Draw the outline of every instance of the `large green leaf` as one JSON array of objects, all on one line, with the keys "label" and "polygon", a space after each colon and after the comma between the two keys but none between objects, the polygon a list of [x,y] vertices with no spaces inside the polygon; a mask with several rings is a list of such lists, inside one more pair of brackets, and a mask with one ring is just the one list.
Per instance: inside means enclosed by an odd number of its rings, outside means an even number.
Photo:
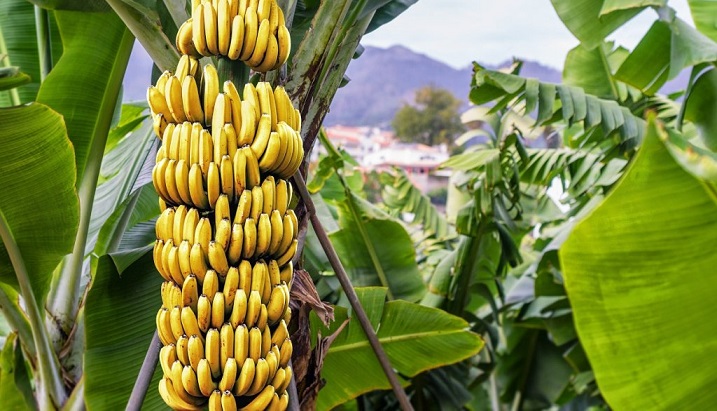
[{"label": "large green leaf", "polygon": [[[147,252],[144,256],[122,272],[118,271],[112,257],[108,255],[99,258],[95,278],[87,299],[85,314],[86,318],[85,387],[85,399],[88,410],[124,409],[155,330],[155,315],[161,304],[159,293],[162,280],[153,264],[151,252]],[[154,379],[149,389],[143,405],[148,409],[160,409],[164,407],[156,389],[159,375],[155,373]]]},{"label": "large green leaf", "polygon": [[717,283],[714,273],[717,257],[713,251],[717,238],[717,206],[713,191],[678,165],[660,140],[668,137],[659,125],[650,120],[644,143],[621,180],[600,206],[576,225],[560,252],[567,292],[573,309],[577,331],[594,371],[602,393],[613,409],[711,409],[717,401],[717,394],[712,388],[717,382],[717,376],[713,371],[717,365],[717,319],[709,308]]},{"label": "large green leaf", "polygon": [[122,82],[134,39],[121,20],[113,13],[92,13],[65,11],[55,11],[64,47],[64,54],[43,83],[38,94],[37,99],[64,115],[68,133],[75,150],[77,168],[78,184],[80,183],[86,166],[89,161],[99,161],[110,126],[118,99]]},{"label": "large green leaf", "polygon": [[392,297],[416,302],[425,294],[426,288],[423,282],[415,260],[415,251],[412,240],[401,223],[368,202],[358,197],[351,192],[347,192],[346,198],[338,204],[340,230],[331,233],[330,237],[348,273],[356,285],[388,285]]},{"label": "large green leaf", "polygon": [[[385,288],[358,288],[357,293],[363,306],[392,365],[402,377],[412,377],[423,371],[460,361],[473,356],[481,350],[484,344],[480,336],[468,330],[468,322],[441,310],[401,301],[392,301],[385,303]],[[359,324],[352,318],[331,345],[323,365],[322,376],[328,384],[319,392],[317,410],[327,410],[368,391],[391,388],[388,381]],[[335,321],[327,331],[316,316],[312,314],[312,336],[320,332],[324,337],[337,330],[351,315],[344,307],[335,307]]]},{"label": "large green leaf", "polygon": [[660,7],[666,5],[667,0],[603,0],[602,7],[600,11],[600,16],[614,12],[620,10],[625,10],[635,8],[640,8],[648,6]]},{"label": "large green leaf", "polygon": [[[79,207],[75,186],[74,158],[71,143],[67,137],[62,117],[44,105],[35,103],[25,106],[0,109],[0,186],[2,190],[0,197],[0,213],[7,222],[24,259],[38,302],[43,299],[54,270],[64,255],[72,251],[79,215]],[[12,284],[18,284],[5,247],[0,247],[0,281]]]},{"label": "large green leaf", "polygon": [[603,1],[590,0],[550,0],[556,12],[565,25],[573,34],[578,39],[588,48],[592,48],[600,44],[607,36],[633,17],[643,9],[641,8],[616,9],[608,14],[601,16],[603,4]]},{"label": "large green leaf", "polygon": [[656,20],[632,52],[616,72],[615,77],[638,88],[648,95],[656,93],[668,79],[670,61],[671,31],[667,23]]},{"label": "large green leaf", "polygon": [[717,2],[710,0],[686,0],[688,2],[693,20],[697,29],[705,35],[717,43]]},{"label": "large green leaf", "polygon": [[372,18],[366,31],[368,33],[373,31],[381,26],[390,22],[419,0],[375,0],[374,3],[380,3],[382,6],[372,8],[367,6],[364,10],[376,11]]},{"label": "large green leaf", "polygon": [[34,409],[37,407],[32,394],[32,389],[29,376],[24,363],[24,359],[20,343],[17,334],[11,333],[6,339],[0,352],[0,398],[3,398],[3,408],[20,411]]},{"label": "large green leaf", "polygon": [[684,112],[684,119],[693,122],[699,131],[701,137],[706,146],[713,150],[717,149],[717,69],[710,65],[706,70],[702,71],[695,79],[688,92],[685,103]]},{"label": "large green leaf", "polygon": [[84,11],[88,12],[107,11],[111,9],[104,0],[27,0],[32,3],[45,9],[62,10]]},{"label": "large green leaf", "polygon": [[615,48],[612,42],[605,42],[596,47],[589,49],[581,44],[570,50],[566,58],[563,70],[563,83],[569,85],[582,88],[586,94],[593,95],[597,97],[618,100],[625,100],[627,96],[627,90],[625,85],[618,82],[613,78],[613,74],[628,55],[627,50],[621,47]]}]

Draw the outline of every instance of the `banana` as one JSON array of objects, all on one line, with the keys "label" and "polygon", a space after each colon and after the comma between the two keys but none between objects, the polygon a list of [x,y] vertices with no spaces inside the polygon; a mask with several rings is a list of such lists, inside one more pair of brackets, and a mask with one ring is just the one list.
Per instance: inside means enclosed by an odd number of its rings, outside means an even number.
[{"label": "banana", "polygon": [[275,1],[270,1],[270,11],[268,19],[269,19],[270,23],[271,30],[270,30],[272,34],[276,35],[279,25],[279,13],[281,13],[281,9]]},{"label": "banana", "polygon": [[189,56],[185,55],[181,55],[178,61],[174,74],[177,78],[181,80],[188,75],[189,71]]},{"label": "banana", "polygon": [[[246,316],[248,303],[246,292],[242,289],[238,288],[235,293],[233,304],[229,320],[232,326],[236,328],[244,322]],[[235,333],[235,341],[237,337],[238,338]],[[235,350],[235,356],[237,355]]]},{"label": "banana", "polygon": [[[264,397],[267,390],[271,391],[272,396],[274,392],[274,387],[267,385],[269,373],[268,364],[264,358],[260,358],[256,363],[256,367],[254,380],[247,393],[248,396],[255,395],[260,393],[262,394],[258,396],[248,405],[243,409],[252,409],[263,410],[272,398],[270,396],[262,402],[258,401]],[[250,408],[255,405],[258,408]]]},{"label": "banana", "polygon": [[247,161],[247,188],[250,189],[256,186],[260,185],[261,181],[259,161],[257,157],[254,154],[250,147],[243,147]]},{"label": "banana", "polygon": [[274,350],[267,350],[264,358],[266,359],[268,366],[269,370],[269,374],[268,381],[271,382],[275,376],[278,369],[278,364],[279,358]]},{"label": "banana", "polygon": [[252,280],[253,270],[251,263],[247,260],[241,260],[239,267],[239,288],[243,290],[245,294],[249,295],[251,291],[251,284]]},{"label": "banana", "polygon": [[244,240],[243,245],[242,258],[247,259],[254,257],[256,249],[257,241],[257,231],[256,222],[252,217],[247,218],[244,224]]},{"label": "banana", "polygon": [[216,11],[210,2],[203,2],[203,12],[205,35],[207,48],[212,55],[219,55],[218,41],[217,18]]},{"label": "banana", "polygon": [[200,163],[200,155],[199,153],[201,145],[200,135],[203,128],[203,116],[202,121],[198,122],[192,123],[190,138],[190,158],[188,164],[190,166],[196,163]]},{"label": "banana", "polygon": [[155,266],[157,270],[164,279],[171,282],[172,278],[170,274],[165,271],[162,262],[162,253],[164,245],[164,241],[157,239],[153,248],[153,259]]},{"label": "banana", "polygon": [[190,262],[191,272],[196,275],[199,281],[202,282],[204,281],[204,277],[209,267],[206,265],[205,256],[202,250],[202,246],[198,243],[195,243],[192,247],[190,251]]},{"label": "banana", "polygon": [[280,348],[281,357],[280,358],[280,367],[287,367],[292,355],[293,351],[293,345],[290,338],[285,339]]},{"label": "banana", "polygon": [[209,203],[207,194],[204,190],[203,183],[203,178],[200,166],[194,163],[189,170],[189,192],[193,206],[203,209],[209,209]]},{"label": "banana", "polygon": [[258,93],[255,86],[250,82],[245,85],[243,91],[243,100],[249,102],[254,112],[254,119],[257,123],[262,113],[261,112]]},{"label": "banana", "polygon": [[223,292],[225,300],[225,313],[231,313],[234,301],[239,285],[239,272],[237,267],[230,266],[229,270],[225,279],[224,278]]},{"label": "banana", "polygon": [[275,0],[259,0],[258,5],[257,12],[257,16],[259,21],[268,20],[270,16],[272,3],[275,3]]},{"label": "banana", "polygon": [[294,124],[292,128],[298,132],[300,132],[302,128],[301,113],[298,108],[295,108],[294,111],[295,112],[294,119]]},{"label": "banana", "polygon": [[228,250],[230,240],[232,227],[231,226],[231,221],[227,218],[223,219],[217,224],[214,242],[218,244],[223,250]]},{"label": "banana", "polygon": [[[161,139],[168,125],[167,118],[163,114],[159,113],[152,113],[153,126],[153,130],[155,133],[155,135]],[[165,103],[166,105],[166,100]]]},{"label": "banana", "polygon": [[285,179],[276,179],[275,190],[275,204],[274,208],[279,211],[280,216],[284,215],[290,204],[291,198],[290,199],[289,185]]},{"label": "banana", "polygon": [[207,271],[206,273],[204,282],[202,284],[202,292],[208,299],[210,303],[213,302],[215,294],[219,291],[219,277],[216,271],[212,269]]},{"label": "banana", "polygon": [[229,267],[227,257],[222,246],[214,241],[210,241],[209,246],[209,251],[208,256],[210,265],[221,277],[225,277],[228,271]]},{"label": "banana", "polygon": [[158,205],[160,212],[162,212],[168,207],[165,201],[160,197],[158,197]]},{"label": "banana", "polygon": [[172,284],[174,283],[169,280],[162,282],[161,289],[160,293],[162,302],[162,307],[170,307],[174,306],[173,302],[171,298],[172,294]]},{"label": "banana", "polygon": [[278,48],[278,56],[276,66],[274,67],[275,69],[287,62],[291,49],[291,38],[289,30],[285,25],[279,25],[277,34]]},{"label": "banana", "polygon": [[211,396],[213,391],[217,389],[217,384],[213,381],[211,369],[209,362],[206,358],[201,358],[198,364],[197,370],[196,372],[198,383],[200,390],[205,397]]},{"label": "banana", "polygon": [[244,99],[241,103],[241,124],[238,137],[238,145],[241,146],[249,145],[253,143],[257,125],[257,120],[255,115],[255,111],[253,106],[253,102],[247,99],[247,89],[245,86]]},{"label": "banana", "polygon": [[225,311],[225,301],[223,292],[216,292],[212,301],[212,305],[211,326],[219,330],[224,323]]},{"label": "banana", "polygon": [[190,140],[192,123],[186,121],[176,127],[180,127],[180,136],[178,150],[177,160],[189,161],[190,155]]},{"label": "banana", "polygon": [[228,357],[224,365],[223,366],[221,379],[219,383],[218,388],[223,391],[227,391],[232,389],[236,381],[237,376],[238,372],[238,366],[236,360],[232,357]]},{"label": "banana", "polygon": [[242,396],[247,393],[255,377],[256,369],[255,362],[250,358],[246,358],[242,364],[240,373],[236,381],[232,391],[234,395]]},{"label": "banana", "polygon": [[256,68],[263,60],[267,50],[271,35],[270,30],[270,24],[267,18],[263,20],[260,20],[259,26],[257,32],[254,48],[249,57],[245,61],[248,66],[256,70]]},{"label": "banana", "polygon": [[171,369],[172,365],[177,359],[175,344],[171,343],[165,345],[160,349],[159,356],[159,363],[162,369],[164,375],[171,375]]},{"label": "banana", "polygon": [[[292,175],[287,175],[286,171],[292,166],[295,152],[299,153],[294,136],[295,132],[292,128],[284,123],[282,123],[280,127],[280,137],[283,137],[282,146],[283,152],[278,157],[282,159],[275,163],[272,168],[277,175],[282,178],[288,178]],[[283,135],[281,131],[282,127],[284,131]]]},{"label": "banana", "polygon": [[211,395],[209,396],[208,407],[208,411],[222,411],[222,407],[221,400],[222,395],[221,391],[217,389],[217,390],[213,391]]},{"label": "banana", "polygon": [[179,79],[175,76],[170,76],[165,85],[164,93],[168,108],[175,123],[181,123],[187,120],[187,118],[184,112],[182,98],[182,87]]},{"label": "banana", "polygon": [[264,208],[264,200],[263,191],[260,185],[252,187],[252,204],[250,217],[254,219],[257,223],[259,218]]},{"label": "banana", "polygon": [[195,397],[202,397],[203,395],[199,386],[197,379],[196,373],[191,366],[185,365],[182,370],[181,379],[183,387],[189,394]]},{"label": "banana", "polygon": [[245,24],[243,44],[241,53],[239,59],[246,62],[251,56],[257,41],[259,23],[255,8],[249,7],[246,11],[244,16]]},{"label": "banana", "polygon": [[232,60],[236,60],[240,57],[244,41],[244,36],[245,24],[244,19],[242,15],[238,15],[233,18],[232,22],[231,33],[231,37],[229,49],[227,53],[227,57]]},{"label": "banana", "polygon": [[[233,166],[232,161],[229,155],[224,155],[221,160],[219,165],[221,180],[221,190],[224,195],[227,196],[230,202],[234,202],[234,179]],[[224,131],[221,132],[224,134]]]},{"label": "banana", "polygon": [[288,108],[286,103],[288,99],[285,89],[281,86],[276,86],[273,93],[275,98],[276,110],[277,123],[282,121],[288,123],[286,124],[291,124],[289,120],[291,115]]},{"label": "banana", "polygon": [[277,250],[273,255],[278,255],[280,256],[284,254],[288,251],[295,236],[298,231],[298,227],[294,226],[293,220],[288,213],[284,215],[283,222],[283,236]]},{"label": "banana", "polygon": [[215,206],[214,214],[215,222],[215,227],[219,227],[222,220],[230,220],[231,216],[230,201],[231,201],[228,196],[224,194],[220,194],[217,199]]},{"label": "banana", "polygon": [[224,155],[228,154],[228,149],[226,135],[223,130],[224,120],[223,112],[225,111],[225,100],[224,95],[222,92],[217,98],[215,105],[215,109],[213,118],[212,133],[213,155],[212,159],[215,163],[219,164]]},{"label": "banana", "polygon": [[220,55],[225,56],[228,54],[231,37],[231,30],[232,16],[228,0],[218,0],[217,5],[217,30],[218,50]]},{"label": "banana", "polygon": [[158,335],[163,345],[175,344],[176,340],[172,332],[171,325],[170,312],[168,308],[162,307],[159,311],[156,317],[157,327],[158,331]]},{"label": "banana", "polygon": [[185,240],[189,241],[190,245],[193,244],[197,225],[199,224],[200,218],[199,212],[196,208],[190,207],[187,211],[184,221],[182,235],[181,240]]},{"label": "banana", "polygon": [[164,95],[164,89],[159,89],[155,86],[150,86],[147,90],[147,94],[146,96],[150,109],[153,114],[160,114],[166,119],[170,119],[174,121],[166,99]]},{"label": "banana", "polygon": [[251,287],[251,291],[256,291],[262,294],[265,286],[265,284],[268,279],[268,272],[266,264],[262,259],[253,266]]},{"label": "banana", "polygon": [[221,399],[221,403],[222,411],[237,411],[237,405],[236,400],[234,396],[230,390],[225,390],[222,394]]},{"label": "banana", "polygon": [[295,227],[294,232],[294,237],[295,239],[298,232],[299,222],[294,210],[292,209],[288,209],[286,213],[286,214],[292,221],[293,226]]},{"label": "banana", "polygon": [[256,362],[261,358],[262,344],[262,330],[257,327],[252,327],[249,331],[249,335],[248,356]]},{"label": "banana", "polygon": [[166,157],[157,162],[154,166],[152,172],[152,179],[154,187],[158,194],[162,198],[166,201],[171,203],[172,200],[167,190],[165,177],[164,177],[169,161]]},{"label": "banana", "polygon": [[241,259],[242,252],[243,248],[243,242],[244,238],[243,227],[240,223],[236,223],[232,225],[231,236],[229,243],[229,247],[227,251],[227,258],[230,265],[237,265]]},{"label": "banana", "polygon": [[[268,323],[268,315],[267,311],[266,306],[263,302],[260,308],[260,314],[255,326],[261,329],[263,329],[267,327]],[[268,302],[268,297],[270,294],[270,292],[267,292],[267,300]]]},{"label": "banana", "polygon": [[256,135],[253,141],[250,146],[254,154],[257,158],[261,158],[265,151],[267,147],[271,133],[271,117],[272,117],[270,113],[263,113],[259,121],[257,128]]},{"label": "banana", "polygon": [[184,281],[179,264],[178,255],[178,247],[173,246],[173,241],[170,239],[165,245],[165,250],[170,241],[172,245],[169,251],[166,255],[167,268],[172,278],[175,283],[180,284]]},{"label": "banana", "polygon": [[[220,363],[222,366],[222,372],[225,376],[228,373],[227,368],[229,359],[234,360],[234,344],[235,334],[234,329],[228,321],[222,325],[220,332]],[[225,385],[223,388],[220,382],[220,389],[225,390],[230,389],[233,387],[236,376],[236,369],[235,370],[235,374],[231,379],[228,388]],[[234,363],[234,367],[236,368],[236,363]],[[224,375],[221,379],[224,380]]]},{"label": "banana", "polygon": [[181,205],[176,207],[174,217],[172,223],[172,238],[174,244],[178,244],[182,241],[184,222],[187,212],[187,206]]},{"label": "banana", "polygon": [[192,14],[192,41],[198,53],[204,56],[207,56],[211,55],[207,47],[204,18],[203,15],[203,7],[201,4],[197,4],[193,9]]},{"label": "banana", "polygon": [[185,160],[179,160],[175,165],[175,174],[174,178],[177,191],[183,204],[194,205],[191,196],[189,188],[189,166]]},{"label": "banana", "polygon": [[189,274],[186,278],[182,286],[181,293],[183,307],[190,307],[195,313],[197,310],[197,304],[199,296],[198,291],[198,285],[197,278],[194,274]]},{"label": "banana", "polygon": [[174,389],[171,379],[165,377],[160,380],[158,387],[160,395],[167,405],[174,409],[191,410],[201,410],[201,403],[193,403],[184,401]]},{"label": "banana", "polygon": [[214,379],[218,379],[221,375],[220,354],[220,340],[219,331],[215,328],[210,328],[207,332],[205,346],[205,357],[210,365],[211,374]]},{"label": "banana", "polygon": [[[286,372],[284,368],[278,368],[274,375],[274,376],[271,380],[270,384],[275,387],[276,393],[280,393],[279,387],[281,387],[283,383],[286,376]],[[278,367],[278,363],[277,361],[277,365]]]},{"label": "banana", "polygon": [[183,109],[189,121],[196,122],[204,122],[204,114],[201,103],[198,86],[196,80],[193,76],[189,75],[183,78],[182,83],[182,95]]},{"label": "banana", "polygon": [[[198,297],[197,319],[198,327],[202,332],[206,332],[209,328],[211,324],[211,301],[207,295],[203,294]],[[204,355],[204,353],[202,349],[202,359]]]},{"label": "banana", "polygon": [[213,145],[211,133],[205,129],[201,129],[200,132],[199,162],[203,177],[206,176],[206,172],[209,164],[213,159]]},{"label": "banana", "polygon": [[261,294],[257,291],[251,291],[249,295],[247,306],[247,313],[245,319],[245,324],[249,327],[253,327],[257,321],[259,317],[261,310]]},{"label": "banana", "polygon": [[190,335],[201,335],[197,317],[191,307],[186,307],[182,308],[181,313],[181,323],[183,327],[185,334]]},{"label": "banana", "polygon": [[193,370],[197,373],[199,363],[204,357],[205,350],[201,335],[190,335],[188,343],[188,353],[189,363]]},{"label": "banana", "polygon": [[292,260],[297,250],[298,246],[298,240],[294,239],[291,244],[288,250],[283,254],[279,257],[277,259],[277,263],[281,266],[285,265],[286,264]]},{"label": "banana", "polygon": [[247,218],[251,215],[252,199],[252,192],[248,189],[244,189],[239,199],[237,209],[234,220],[234,224],[244,224]]},{"label": "banana", "polygon": [[270,138],[267,147],[259,161],[259,169],[265,173],[273,171],[276,163],[280,162],[283,157],[282,153],[284,152],[283,148],[283,143],[281,137],[280,132],[271,132]]},{"label": "banana", "polygon": [[171,330],[175,344],[178,339],[184,334],[184,331],[181,319],[181,313],[182,309],[178,306],[174,306],[170,311],[170,322]]},{"label": "banana", "polygon": [[174,246],[173,240],[170,238],[165,241],[161,251],[160,262],[163,270],[171,279],[170,281],[174,282],[175,281],[172,275],[172,270],[170,270],[170,266],[169,255],[170,252]]},{"label": "banana", "polygon": [[238,11],[237,9],[238,15],[239,15],[243,17],[245,14],[248,7],[248,0],[239,0]]},{"label": "banana", "polygon": [[[276,255],[284,235],[284,231],[283,220],[280,212],[277,208],[271,211],[270,220],[271,238],[268,250],[268,255],[272,256]],[[279,268],[277,264],[276,270],[277,274],[279,272]],[[278,280],[277,282],[272,281],[272,285],[278,284]],[[277,263],[272,260],[275,264]],[[271,267],[270,270],[271,273]]]},{"label": "banana", "polygon": [[186,335],[182,335],[177,339],[177,343],[175,344],[177,356],[178,359],[181,363],[183,365],[189,364],[188,353],[188,338]]},{"label": "banana", "polygon": [[261,185],[264,200],[262,212],[269,216],[276,207],[276,183],[274,177],[270,175],[265,178]]},{"label": "banana", "polygon": [[219,79],[217,71],[214,65],[210,64],[203,65],[203,75],[202,79],[203,85],[202,89],[203,93],[205,121],[205,125],[209,126],[213,124],[214,105],[218,95],[219,95]]},{"label": "banana", "polygon": [[272,228],[269,215],[262,212],[258,220],[257,227],[257,246],[255,252],[255,256],[264,256],[269,249],[271,243],[272,237]]},{"label": "banana", "polygon": [[194,19],[190,18],[182,24],[179,28],[177,34],[175,38],[175,44],[177,48],[180,52],[182,54],[191,56],[195,58],[200,58],[201,54],[196,49],[192,38],[193,36],[193,20]]},{"label": "banana", "polygon": [[181,126],[178,124],[173,124],[173,126],[168,128],[162,145],[165,147],[166,158],[171,159],[177,159],[179,154],[179,141],[181,134]]},{"label": "banana", "polygon": [[286,172],[287,178],[292,175],[298,170],[302,163],[304,159],[304,153],[303,140],[302,140],[299,132],[295,132],[294,135],[295,146],[294,157],[294,161]]},{"label": "banana", "polygon": [[241,98],[238,91],[236,87],[232,81],[225,81],[224,85],[223,90],[229,99],[231,106],[231,123],[233,126],[235,133],[241,131],[241,124],[242,120],[241,115]]},{"label": "banana", "polygon": [[285,290],[282,286],[277,286],[272,289],[271,295],[267,304],[268,324],[273,325],[280,321],[285,311],[285,304],[286,300],[285,295]]},{"label": "banana", "polygon": [[[232,122],[227,122],[223,127],[223,131],[226,135],[227,145],[227,154],[232,160],[238,148],[238,143],[236,131]],[[231,109],[232,111],[232,116],[234,115],[233,112],[234,108],[233,105]],[[240,102],[239,104],[239,110],[240,108]]]},{"label": "banana", "polygon": [[230,15],[232,18],[238,14],[239,0],[228,0]]},{"label": "banana", "polygon": [[[264,325],[263,328],[259,328],[262,330],[261,354],[261,357],[266,359],[272,347],[271,342],[271,332],[270,327]],[[276,370],[274,367],[273,371],[270,367],[270,378]],[[279,357],[276,357],[278,361]]]},{"label": "banana", "polygon": [[213,162],[210,162],[207,168],[207,195],[210,207],[214,208],[221,192],[221,186],[219,170],[217,163]]},{"label": "banana", "polygon": [[265,53],[261,62],[253,68],[255,71],[264,73],[279,67],[278,61],[279,55],[279,49],[278,40],[275,34],[271,33],[271,28],[268,37],[268,44]]},{"label": "banana", "polygon": [[243,150],[238,149],[234,154],[233,161],[234,184],[234,188],[235,198],[241,201],[241,196],[246,188],[247,181],[246,178],[246,158],[245,154]]},{"label": "banana", "polygon": [[181,274],[184,279],[185,284],[191,273],[191,266],[190,251],[191,247],[189,241],[183,240],[178,247],[177,253],[177,257]]},{"label": "banana", "polygon": [[281,344],[288,338],[289,338],[289,334],[286,322],[284,320],[280,320],[277,326],[272,335],[272,344],[277,346]]},{"label": "banana", "polygon": [[293,371],[291,367],[288,366],[283,368],[285,372],[285,375],[284,380],[281,386],[277,387],[277,391],[285,393],[283,395],[283,396],[287,396],[287,403],[288,401],[288,394],[286,391],[293,377]]}]

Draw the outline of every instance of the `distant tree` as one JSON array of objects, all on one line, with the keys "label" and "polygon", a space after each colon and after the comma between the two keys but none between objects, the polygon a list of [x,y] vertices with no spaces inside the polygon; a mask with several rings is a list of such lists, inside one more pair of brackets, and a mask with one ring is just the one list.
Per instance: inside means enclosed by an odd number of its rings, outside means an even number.
[{"label": "distant tree", "polygon": [[437,145],[443,143],[451,144],[455,137],[464,131],[464,127],[460,120],[459,109],[461,105],[461,101],[454,97],[450,91],[433,86],[427,86],[417,90],[415,97],[415,105],[405,104],[396,114],[393,120],[392,125],[397,137],[402,141],[423,143],[429,145]]}]

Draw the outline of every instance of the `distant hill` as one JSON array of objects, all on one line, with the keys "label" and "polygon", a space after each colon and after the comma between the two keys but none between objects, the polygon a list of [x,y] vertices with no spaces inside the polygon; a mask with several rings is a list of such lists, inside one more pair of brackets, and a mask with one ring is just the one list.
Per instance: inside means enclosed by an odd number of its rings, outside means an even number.
[{"label": "distant hill", "polygon": [[[374,47],[367,47],[361,56],[350,63],[346,74],[352,80],[337,92],[325,121],[326,125],[344,124],[342,125],[389,126],[397,110],[404,104],[412,102],[417,89],[429,85],[449,90],[467,105],[472,71],[472,65],[459,70],[423,54],[417,53],[403,46],[394,46],[386,49]],[[525,61],[521,74],[530,77],[535,77],[543,81],[560,82],[561,72],[533,61]],[[505,67],[512,62],[506,62],[490,68]]]}]

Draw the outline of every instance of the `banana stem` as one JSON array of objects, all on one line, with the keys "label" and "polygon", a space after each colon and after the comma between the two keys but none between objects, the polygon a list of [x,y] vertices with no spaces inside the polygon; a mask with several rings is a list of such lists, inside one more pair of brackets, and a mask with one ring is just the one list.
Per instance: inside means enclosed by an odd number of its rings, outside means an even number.
[{"label": "banana stem", "polygon": [[63,406],[61,410],[64,411],[83,411],[86,409],[84,401],[84,375],[78,382],[75,386],[70,396],[67,401]]},{"label": "banana stem", "polygon": [[239,60],[233,61],[226,58],[218,58],[217,65],[217,70],[221,85],[228,80],[233,82],[239,90],[242,90],[243,85],[249,81],[250,69],[246,64]]},{"label": "banana stem", "polygon": [[159,339],[157,330],[155,332],[151,341],[134,386],[127,404],[126,411],[136,411],[140,410],[152,379],[153,374],[158,362],[160,349],[162,345]]},{"label": "banana stem", "polygon": [[349,30],[355,23],[359,15],[363,10],[368,0],[359,0],[351,11],[346,20],[342,22],[340,30],[336,38],[332,42],[325,61],[322,67],[317,84],[321,87],[327,75],[328,71],[333,65],[332,63]]},{"label": "banana stem", "polygon": [[35,357],[37,353],[32,334],[32,330],[26,317],[19,306],[20,304],[13,302],[3,286],[0,284],[0,307],[2,310],[2,314],[9,324],[10,328],[17,331],[21,342],[29,354],[33,357]]},{"label": "banana stem", "polygon": [[398,400],[402,410],[414,410],[402,387],[394,370],[361,304],[349,278],[327,234],[318,218],[314,204],[311,198],[302,175],[297,171],[293,177],[294,183],[307,209],[312,226],[329,261],[365,334],[389,382],[394,393]]},{"label": "banana stem", "polygon": [[24,301],[32,332],[33,341],[37,351],[37,362],[39,381],[36,390],[40,409],[51,410],[55,408],[55,404],[60,405],[64,403],[67,398],[60,371],[59,361],[53,349],[46,329],[44,325],[42,312],[39,307],[30,281],[30,277],[20,250],[4,215],[0,211],[0,237],[4,244],[17,278]]},{"label": "banana stem", "polygon": [[185,8],[185,1],[164,0],[164,4],[177,28],[178,28],[189,18],[189,14]]},{"label": "banana stem", "polygon": [[48,11],[36,5],[34,7],[36,27],[37,44],[38,48],[41,81],[44,81],[51,70],[53,65],[50,33],[49,18]]}]

